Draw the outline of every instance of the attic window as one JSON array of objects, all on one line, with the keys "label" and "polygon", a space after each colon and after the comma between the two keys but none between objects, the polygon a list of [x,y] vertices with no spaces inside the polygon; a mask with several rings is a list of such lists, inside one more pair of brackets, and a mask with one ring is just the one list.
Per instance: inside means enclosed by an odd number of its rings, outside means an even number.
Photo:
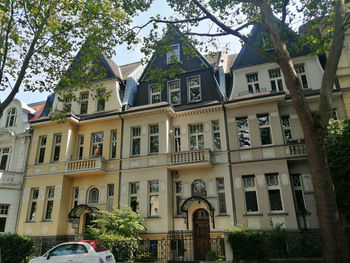
[{"label": "attic window", "polygon": [[6,122],[6,127],[10,127],[15,126],[16,122],[17,111],[16,108],[11,108],[8,112]]},{"label": "attic window", "polygon": [[155,85],[150,85],[149,89],[150,91],[150,103],[152,104],[157,103],[161,101],[161,92],[160,88],[157,85],[153,84]]},{"label": "attic window", "polygon": [[274,50],[273,44],[271,39],[265,32],[262,36],[262,38],[263,50],[266,51]]},{"label": "attic window", "polygon": [[167,64],[171,64],[177,62],[181,61],[180,60],[180,48],[179,44],[174,44],[176,45],[171,45],[171,51],[167,53]]}]

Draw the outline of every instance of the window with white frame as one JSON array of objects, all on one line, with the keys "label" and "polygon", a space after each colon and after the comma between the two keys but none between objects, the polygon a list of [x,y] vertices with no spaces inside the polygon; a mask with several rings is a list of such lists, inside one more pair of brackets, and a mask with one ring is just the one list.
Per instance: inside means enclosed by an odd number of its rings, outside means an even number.
[{"label": "window with white frame", "polygon": [[116,158],[117,148],[117,132],[116,130],[112,130],[111,133],[111,157],[112,159]]},{"label": "window with white frame", "polygon": [[5,204],[0,204],[0,233],[1,233],[5,232],[7,217],[9,209],[9,205]]},{"label": "window with white frame", "polygon": [[303,213],[306,211],[306,207],[304,198],[304,194],[302,182],[302,176],[299,174],[292,174],[291,177],[292,184],[294,193],[295,203],[297,212],[302,213]]},{"label": "window with white frame", "polygon": [[0,148],[0,170],[6,170],[8,169],[8,165],[10,157],[10,148],[8,147],[4,148]]},{"label": "window with white frame", "polygon": [[130,201],[129,203],[132,210],[133,211],[137,213],[139,212],[139,182],[132,182],[134,183],[130,183]]},{"label": "window with white frame", "polygon": [[197,150],[204,149],[204,137],[203,128],[203,124],[198,124],[194,125],[189,125],[190,137],[190,149],[193,150]]},{"label": "window with white frame", "polygon": [[225,189],[224,178],[216,178],[216,184],[217,188],[218,200],[219,214],[226,214],[226,204],[225,193]]},{"label": "window with white frame", "polygon": [[80,135],[78,138],[78,144],[79,142],[78,149],[78,159],[82,159],[83,158],[84,144],[84,135]]},{"label": "window with white frame", "polygon": [[88,111],[88,105],[89,93],[87,92],[82,92],[80,95],[80,114],[86,114]]},{"label": "window with white frame", "polygon": [[248,148],[251,146],[251,142],[249,129],[248,124],[248,118],[246,117],[239,117],[241,118],[236,118],[236,122],[238,137],[239,148],[243,149],[244,148]]},{"label": "window with white frame", "polygon": [[260,134],[261,142],[262,145],[268,145],[272,144],[272,140],[270,123],[269,114],[259,114],[261,115],[257,115],[258,122]]},{"label": "window with white frame", "polygon": [[54,137],[53,143],[55,144],[53,146],[52,161],[55,162],[59,161],[60,155],[61,146],[62,134],[55,134]]},{"label": "window with white frame", "polygon": [[141,127],[132,127],[131,130],[131,146],[132,144],[131,151],[131,155],[134,156],[140,155],[141,137]]},{"label": "window with white frame", "polygon": [[305,89],[309,88],[308,83],[308,82],[305,69],[304,64],[298,64],[300,65],[295,65],[294,67],[296,71],[296,73],[297,73],[301,84],[304,89]]},{"label": "window with white frame", "polygon": [[104,134],[103,132],[99,132],[97,133],[92,133],[92,143],[91,152],[91,156],[94,157],[102,156],[103,150],[103,142]]},{"label": "window with white frame", "polygon": [[180,83],[180,80],[173,80],[175,81],[170,81],[168,82],[169,98],[169,103],[173,105],[177,105],[181,103]]},{"label": "window with white frame", "polygon": [[46,193],[47,193],[46,198],[46,202],[45,215],[44,220],[51,220],[52,218],[52,214],[54,202],[54,197],[55,187],[48,187]]},{"label": "window with white frame", "polygon": [[181,181],[177,181],[176,183],[175,181],[175,205],[176,211],[175,211],[177,216],[181,215],[182,214],[181,209],[182,202],[183,186]]},{"label": "window with white frame", "polygon": [[17,113],[17,109],[16,108],[12,108],[8,110],[7,116],[6,123],[5,127],[11,127],[15,126],[16,122]]},{"label": "window with white frame", "polygon": [[187,80],[188,89],[189,95],[189,102],[196,102],[201,100],[201,91],[200,78],[199,76],[195,76],[193,77],[189,77]]},{"label": "window with white frame", "polygon": [[157,103],[161,101],[161,91],[160,87],[157,86],[159,85],[154,84],[149,86],[150,96],[150,103],[152,104]]},{"label": "window with white frame", "polygon": [[174,62],[179,62],[180,60],[180,45],[178,44],[173,44],[175,45],[171,45],[170,49],[172,49],[168,52],[167,53],[167,64],[176,63]]},{"label": "window with white frame", "polygon": [[246,212],[249,213],[255,213],[259,211],[258,206],[257,198],[257,194],[255,182],[255,176],[253,175],[245,175],[247,176],[242,176],[243,181],[244,197],[245,195]]},{"label": "window with white frame", "polygon": [[91,204],[98,204],[99,202],[99,190],[95,187],[94,187],[90,189],[88,193],[88,203]]},{"label": "window with white frame", "polygon": [[213,146],[214,150],[221,150],[221,145],[220,132],[220,128],[219,121],[212,121],[212,125],[213,141]]},{"label": "window with white frame", "polygon": [[281,121],[283,134],[285,143],[288,143],[292,141],[293,139],[291,127],[290,120],[290,116],[288,115],[285,115],[281,116]]},{"label": "window with white frame", "polygon": [[71,112],[72,101],[72,97],[65,97],[64,100],[64,111],[69,112]]},{"label": "window with white frame", "polygon": [[31,194],[30,198],[29,207],[28,221],[34,221],[35,219],[37,207],[37,203],[39,195],[39,188],[32,188],[31,190]]},{"label": "window with white frame", "polygon": [[174,146],[175,152],[180,152],[181,150],[181,132],[180,127],[175,127],[174,130],[174,141],[175,145]]},{"label": "window with white frame", "polygon": [[108,211],[112,211],[113,210],[113,206],[114,192],[114,184],[107,184],[107,209]]},{"label": "window with white frame", "polygon": [[45,152],[47,140],[47,136],[43,136],[39,137],[39,146],[37,160],[38,163],[42,163],[44,162]]},{"label": "window with white frame", "polygon": [[256,73],[252,74],[247,74],[246,77],[248,85],[248,92],[251,93],[259,93],[260,91],[260,87],[259,85],[258,74]]},{"label": "window with white frame", "polygon": [[149,184],[149,216],[158,216],[159,214],[159,181],[150,181]]},{"label": "window with white frame", "polygon": [[159,151],[159,125],[150,125],[149,128],[149,151],[151,154],[158,153]]},{"label": "window with white frame", "polygon": [[282,201],[281,196],[278,173],[267,173],[269,174],[265,174],[266,181],[271,211],[274,212],[279,211],[283,211]]},{"label": "window with white frame", "polygon": [[104,111],[105,109],[105,101],[106,89],[98,89],[97,92],[97,111]]},{"label": "window with white frame", "polygon": [[78,207],[79,201],[79,187],[74,187],[73,190],[73,202],[72,206],[74,209],[77,205]]},{"label": "window with white frame", "polygon": [[280,69],[272,69],[274,70],[269,70],[270,84],[271,82],[271,89],[273,92],[282,91],[284,90],[283,85],[282,77]]}]

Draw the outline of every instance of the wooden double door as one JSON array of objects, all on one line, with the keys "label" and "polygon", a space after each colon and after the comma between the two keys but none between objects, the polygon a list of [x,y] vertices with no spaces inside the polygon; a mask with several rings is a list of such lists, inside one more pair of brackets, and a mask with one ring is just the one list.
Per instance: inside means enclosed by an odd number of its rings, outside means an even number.
[{"label": "wooden double door", "polygon": [[194,259],[197,260],[205,260],[205,258],[207,254],[211,249],[210,240],[210,235],[209,216],[208,212],[204,209],[199,209],[194,212],[193,217],[193,235],[194,255]]}]

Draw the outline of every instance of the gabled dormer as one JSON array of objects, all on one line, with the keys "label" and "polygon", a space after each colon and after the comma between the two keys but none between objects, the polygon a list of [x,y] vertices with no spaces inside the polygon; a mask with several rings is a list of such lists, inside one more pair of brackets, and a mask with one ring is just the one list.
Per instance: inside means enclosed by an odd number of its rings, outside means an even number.
[{"label": "gabled dormer", "polygon": [[194,105],[204,102],[219,100],[223,97],[215,77],[215,68],[188,42],[177,28],[171,28],[165,35],[162,41],[166,43],[166,47],[159,51],[155,52],[146,67],[139,80],[139,86],[135,101],[133,106],[139,106],[149,104],[155,104],[161,102],[167,102],[175,107],[184,106],[189,104]]},{"label": "gabled dormer", "polygon": [[[262,94],[280,92],[284,92],[288,93],[282,71],[277,63],[270,62],[245,45],[243,46],[231,68],[233,75],[233,87],[230,99],[241,96],[250,96],[256,94]],[[320,88],[323,70],[317,55],[309,56],[311,52],[307,45],[302,45],[300,38],[295,32],[290,29],[286,28],[284,36],[289,51],[303,88],[306,93],[311,93]],[[267,53],[273,54],[274,50],[270,39],[264,30],[257,26],[252,29],[249,40],[254,43]]]}]

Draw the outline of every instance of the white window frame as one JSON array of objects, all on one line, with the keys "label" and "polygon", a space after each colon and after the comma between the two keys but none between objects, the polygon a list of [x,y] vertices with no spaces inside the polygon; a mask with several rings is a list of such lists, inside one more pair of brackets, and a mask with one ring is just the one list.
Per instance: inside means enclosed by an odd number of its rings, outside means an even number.
[{"label": "white window frame", "polygon": [[[150,85],[149,86],[149,100],[150,104],[153,104],[161,102],[162,98],[161,97],[161,89],[156,85],[158,84],[152,84]],[[153,96],[159,96],[159,100],[157,100],[159,101],[153,100]]]},{"label": "white window frame", "polygon": [[111,133],[111,146],[110,153],[111,159],[115,159],[117,156],[117,134],[118,136],[117,130],[112,130]]},{"label": "white window frame", "polygon": [[[80,114],[87,114],[88,112],[88,108],[89,102],[88,104],[89,98],[89,92],[87,91],[85,92],[81,92],[80,95]],[[82,113],[82,106],[85,105],[86,103],[86,112]]]},{"label": "white window frame", "polygon": [[[105,97],[106,93],[106,88],[99,88],[98,90],[97,88],[96,94],[97,92],[96,107],[96,112],[100,112],[105,110],[106,106],[106,101],[104,97]],[[102,105],[103,102],[103,108],[99,109],[100,104]],[[100,100],[99,97],[102,97]]]},{"label": "white window frame", "polygon": [[179,127],[174,127],[174,152],[181,152],[181,128]]},{"label": "white window frame", "polygon": [[[141,127],[131,127],[131,156],[139,156],[141,153]],[[139,153],[134,153],[133,150],[134,142],[135,142],[138,141],[139,145]],[[136,133],[137,129],[140,132]]]},{"label": "white window frame", "polygon": [[[240,149],[246,149],[251,147],[251,138],[249,128],[249,121],[248,117],[239,117],[234,121],[236,122],[237,132],[238,145]],[[246,134],[250,135],[249,136],[249,146],[244,145],[240,143],[240,136],[241,132],[247,132]],[[246,127],[239,127],[238,122],[242,120],[244,120],[245,124],[246,122]]]},{"label": "white window frame", "polygon": [[6,226],[8,214],[10,207],[10,205],[8,204],[0,204],[0,218],[4,218],[5,219],[4,230],[5,231],[0,231],[0,233],[5,233],[6,231]]},{"label": "white window frame", "polygon": [[78,144],[77,159],[83,159],[84,153],[84,143],[85,139],[84,135],[79,135],[78,138]]},{"label": "white window frame", "polygon": [[[221,144],[221,139],[220,128],[220,124],[219,120],[215,120],[211,122],[212,126],[212,131],[213,147],[214,151],[220,151],[222,149]],[[215,139],[216,135],[217,136],[219,137],[217,139],[219,143],[218,147],[216,146]]]},{"label": "white window frame", "polygon": [[[149,154],[158,154],[159,152],[159,124],[152,124],[154,125],[149,125]],[[158,144],[158,149],[155,151],[152,150],[152,139],[155,139]]]},{"label": "white window frame", "polygon": [[[290,115],[281,115],[281,124],[283,136],[284,140],[286,144],[291,142],[291,140],[292,142],[294,137],[293,134],[291,124],[291,120]],[[290,140],[289,141],[286,135],[286,131],[287,132],[289,131],[291,136]],[[284,122],[284,119],[288,120],[287,121],[287,123]]]},{"label": "white window frame", "polygon": [[[180,44],[175,44],[171,45],[171,47],[172,50],[168,52],[167,53],[167,64],[171,64],[172,63],[176,61],[179,62],[180,60]],[[174,51],[174,47],[178,48]],[[174,61],[174,59],[176,55],[176,60]]]},{"label": "white window frame", "polygon": [[[41,164],[45,162],[46,147],[47,143],[47,137],[46,135],[44,136],[40,136],[38,142],[39,142],[38,145],[37,162],[39,164]],[[43,159],[40,163],[40,157],[41,149],[43,149]]]},{"label": "white window frame", "polygon": [[259,82],[258,73],[248,73],[250,74],[246,74],[247,85],[248,89],[248,93],[252,94],[256,93],[260,93],[261,91],[260,85]]},{"label": "white window frame", "polygon": [[[268,71],[271,87],[271,91],[274,92],[280,92],[284,91],[284,85],[283,80],[282,73],[280,68],[276,68]],[[274,90],[273,91],[272,83],[274,83],[276,89]],[[281,88],[280,86],[281,84]]]},{"label": "white window frame", "polygon": [[[158,217],[159,215],[160,204],[159,193],[159,186],[160,188],[159,181],[157,180],[151,180],[153,181],[148,181],[148,216],[151,217]],[[155,184],[157,184],[157,191],[156,191],[150,186],[154,183]],[[154,201],[158,202],[158,208],[156,205],[152,204],[152,201]],[[154,208],[154,214],[152,211]],[[156,207],[153,207],[154,206]],[[158,210],[155,210],[156,209]]]},{"label": "white window frame", "polygon": [[14,127],[16,125],[17,115],[17,108],[13,107],[9,109],[7,113],[6,123],[5,126],[6,128],[10,127]]},{"label": "white window frame", "polygon": [[112,211],[113,209],[113,204],[115,192],[115,185],[113,184],[107,184],[107,211]]},{"label": "white window frame", "polygon": [[[176,216],[180,216],[182,215],[181,208],[182,199],[183,193],[183,185],[182,181],[175,181],[174,184],[174,188],[175,198],[174,203],[175,201],[174,208],[175,206],[175,211],[174,211]],[[180,190],[178,190],[178,185],[180,185]]]},{"label": "white window frame", "polygon": [[[187,77],[187,81],[188,95],[188,102],[198,102],[202,100],[201,91],[201,80],[200,75],[197,75],[193,76]],[[199,98],[195,100],[191,100],[191,91],[192,89],[196,89],[198,88],[199,90]],[[200,84],[192,85],[191,87],[191,79],[196,79],[194,78],[198,78],[198,83]]]},{"label": "white window frame", "polygon": [[[188,128],[189,130],[189,144],[190,150],[201,150],[205,148],[204,128],[204,125],[201,123],[197,124],[190,124]],[[192,147],[191,144],[191,138],[192,136],[195,137],[196,143],[195,147]],[[203,144],[202,147],[199,143],[199,136],[202,136],[203,138]],[[195,129],[193,133],[191,130],[192,128]],[[195,128],[198,127],[198,129]]]},{"label": "white window frame", "polygon": [[[271,127],[270,114],[266,113],[264,114],[257,114],[258,128],[259,126],[260,141],[262,146],[268,146],[273,145],[273,138],[272,131]],[[271,143],[267,144],[263,144],[262,137],[261,129],[266,129],[264,128],[269,128],[270,134]],[[267,117],[268,119],[268,124],[264,124],[260,125],[259,122],[259,118],[261,117]]]},{"label": "white window frame", "polygon": [[[91,134],[91,157],[102,157],[103,155],[103,146],[104,136],[104,132],[96,132]],[[100,134],[102,135],[100,139],[99,141],[99,137],[96,137],[96,141],[94,137],[94,136]],[[93,153],[100,147],[99,153],[97,154]]]},{"label": "white window frame", "polygon": [[[35,220],[36,214],[38,210],[38,203],[40,191],[39,188],[32,188],[30,192],[30,200],[29,204],[28,215],[27,220],[30,221],[34,222]],[[32,211],[33,205],[35,205],[34,209]]]},{"label": "white window frame", "polygon": [[[61,150],[62,136],[62,134],[54,134],[53,139],[52,156],[52,162],[59,162]],[[55,154],[56,148],[57,146],[59,150],[58,151],[58,159],[55,159]]]},{"label": "white window frame", "polygon": [[71,112],[72,106],[72,97],[65,97],[64,100],[63,108],[67,113]]},{"label": "white window frame", "polygon": [[72,208],[73,208],[79,205],[79,188],[78,186],[73,188],[72,203]]},{"label": "white window frame", "polygon": [[4,169],[5,171],[8,170],[11,156],[11,148],[9,147],[3,147],[5,148],[0,148],[0,163],[2,163],[2,158],[5,156],[7,156],[6,163]]},{"label": "white window frame", "polygon": [[[139,213],[139,201],[140,183],[138,182],[130,182],[129,185],[129,205],[132,209],[132,199],[135,198],[136,198],[136,206],[134,212]],[[132,188],[133,184],[135,186],[136,192],[134,192],[132,191],[133,187]]]},{"label": "white window frame", "polygon": [[[255,181],[255,175],[244,175],[243,177],[242,175],[242,180],[244,196],[245,204],[245,209],[247,214],[255,214],[259,213],[259,203],[258,194]],[[248,211],[246,195],[247,192],[255,192],[255,196],[257,205],[257,211]],[[253,184],[248,183],[248,178],[252,179]]]},{"label": "white window frame", "polygon": [[[44,221],[48,221],[52,220],[52,215],[54,203],[55,193],[55,187],[53,186],[49,187],[47,187],[46,192],[45,212],[44,217]],[[51,203],[51,210],[49,215],[48,213],[49,203],[50,205]]]},{"label": "white window frame", "polygon": [[[268,194],[268,197],[270,209],[271,213],[279,213],[284,211],[284,207],[283,202],[282,193],[280,185],[280,181],[279,174],[277,173],[265,173],[265,177]],[[276,191],[274,190],[278,190],[280,195],[280,199],[282,208],[281,210],[272,210],[271,205],[271,203],[269,191]],[[273,180],[268,177],[274,178]]]},{"label": "white window frame", "polygon": [[[181,103],[181,89],[180,80],[171,80],[170,82],[169,80],[167,84],[168,88],[169,103],[173,105],[180,105]],[[176,93],[174,92],[178,92],[179,96],[178,94],[179,100],[178,98],[178,103],[173,103],[171,100],[172,96],[172,93]]]},{"label": "white window frame", "polygon": [[[218,200],[218,210],[219,214],[227,214],[227,206],[226,202],[225,187],[225,181],[223,177],[217,178],[216,179],[216,185]],[[225,208],[223,209],[226,211],[221,211],[220,194],[223,195],[224,204]],[[222,180],[223,186],[223,188],[220,188],[219,185],[219,180]]]},{"label": "white window frame", "polygon": [[[306,89],[310,88],[310,86],[307,75],[305,68],[305,64],[297,64],[295,65],[294,66],[295,70],[298,76],[300,83],[302,87],[302,89]],[[303,76],[305,77],[306,83],[306,88],[304,85],[303,80]]]},{"label": "white window frame", "polygon": [[[87,203],[90,204],[99,204],[100,197],[100,193],[99,189],[95,186],[93,187],[91,187],[88,192],[87,199]],[[90,196],[92,193],[92,191],[97,191],[97,201],[96,199],[94,200],[90,200],[93,198]]]}]

